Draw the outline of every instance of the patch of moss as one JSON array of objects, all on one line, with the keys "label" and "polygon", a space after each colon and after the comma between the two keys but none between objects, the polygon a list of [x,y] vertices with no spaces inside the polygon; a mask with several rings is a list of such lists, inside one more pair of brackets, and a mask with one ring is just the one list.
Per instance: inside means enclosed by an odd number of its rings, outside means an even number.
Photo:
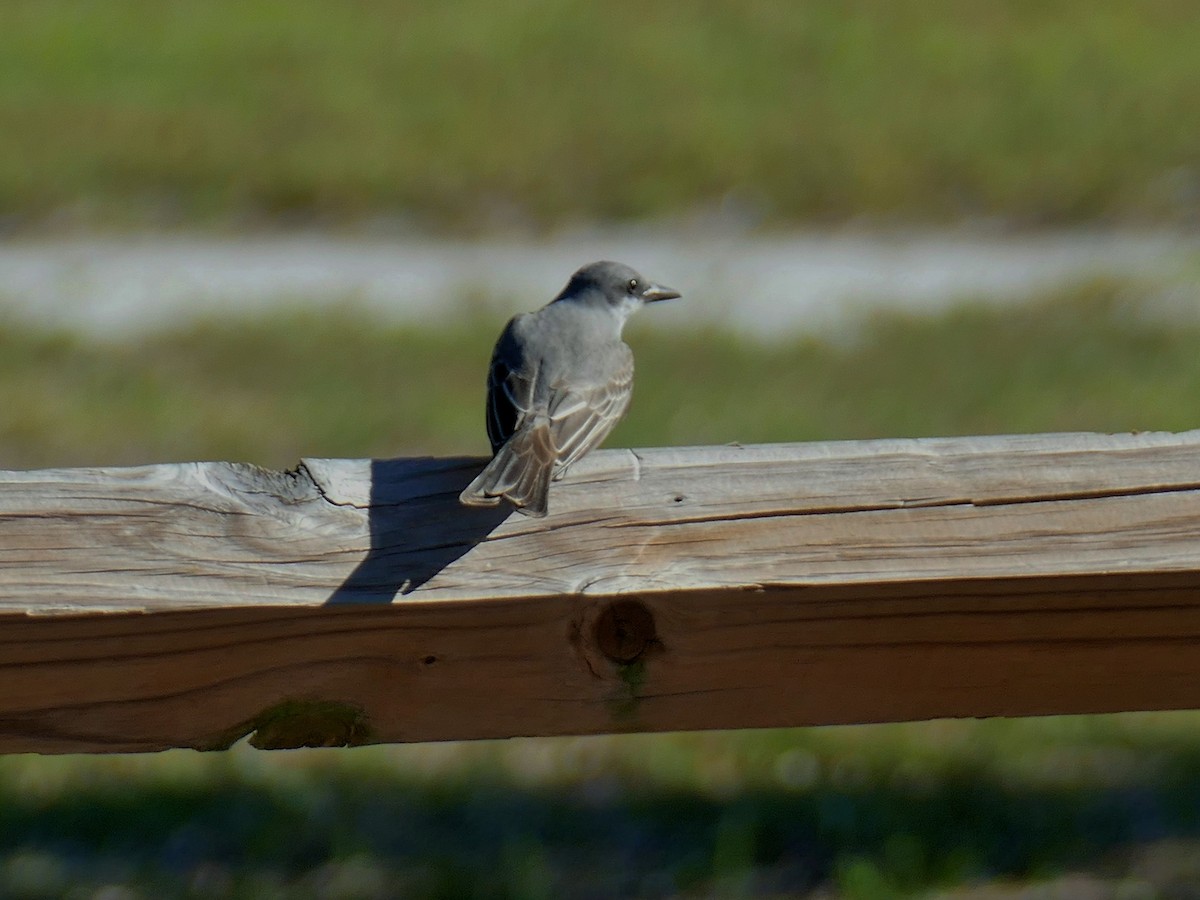
[{"label": "patch of moss", "polygon": [[209,750],[224,750],[249,734],[249,744],[258,749],[293,749],[303,747],[334,747],[355,746],[370,743],[372,732],[368,718],[362,709],[352,704],[320,700],[286,700],[263,711],[259,715],[216,736],[196,749]]}]

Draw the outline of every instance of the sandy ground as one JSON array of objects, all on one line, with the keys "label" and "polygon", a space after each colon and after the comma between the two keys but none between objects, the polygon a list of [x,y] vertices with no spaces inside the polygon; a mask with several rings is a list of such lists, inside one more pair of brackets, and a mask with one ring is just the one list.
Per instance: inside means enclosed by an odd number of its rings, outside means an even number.
[{"label": "sandy ground", "polygon": [[516,240],[444,241],[416,238],[356,238],[313,234],[219,238],[195,236],[78,237],[63,239],[16,239],[0,242],[0,316],[115,336],[183,324],[195,317],[265,311],[280,304],[352,304],[396,318],[423,321],[483,308],[499,316],[540,305],[554,295],[575,267],[597,258],[617,258],[684,292],[687,301],[646,317],[653,328],[715,323],[763,336],[832,329],[868,311],[887,307],[931,311],[965,300],[1002,302],[1019,300],[1080,278],[1109,275],[1153,278],[1200,289],[1200,235],[1163,232],[1055,232],[1013,236],[978,233],[807,233],[761,236],[629,231],[575,233],[544,241]]}]

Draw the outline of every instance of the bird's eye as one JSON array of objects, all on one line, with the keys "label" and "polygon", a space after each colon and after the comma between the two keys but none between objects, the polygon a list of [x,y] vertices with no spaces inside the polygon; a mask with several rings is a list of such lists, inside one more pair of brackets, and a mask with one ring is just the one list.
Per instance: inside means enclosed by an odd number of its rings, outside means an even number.
[{"label": "bird's eye", "polygon": [[637,279],[633,277],[628,283],[628,288],[631,293],[636,293],[639,284]]}]

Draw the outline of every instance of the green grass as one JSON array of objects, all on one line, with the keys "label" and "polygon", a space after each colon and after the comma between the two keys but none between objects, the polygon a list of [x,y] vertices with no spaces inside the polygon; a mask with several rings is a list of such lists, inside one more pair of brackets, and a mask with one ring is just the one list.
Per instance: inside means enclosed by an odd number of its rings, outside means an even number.
[{"label": "green grass", "polygon": [[[666,334],[641,327],[628,336],[638,356],[637,386],[629,415],[606,444],[612,447],[1069,430],[1182,430],[1196,425],[1195,398],[1200,397],[1200,324],[1165,325],[1142,312],[1154,289],[1097,281],[1070,289],[1022,309],[971,306],[934,318],[882,314],[865,322],[851,342],[800,339],[764,345],[713,331]],[[303,456],[380,456],[487,452],[483,421],[483,377],[499,319],[425,329],[385,326],[348,308],[207,324],[130,343],[97,343],[66,335],[0,328],[0,395],[6,399],[0,422],[0,460],[9,467],[114,464],[224,458],[287,468]]]},{"label": "green grass", "polygon": [[[1200,780],[1196,714],[1160,714],[676,735],[551,739],[263,754],[245,748],[203,756],[181,750],[149,757],[0,758],[0,895],[30,897],[88,896],[104,884],[129,885],[138,896],[325,897],[791,896],[822,886],[855,898],[919,895],[935,887],[1044,878],[1073,868],[1146,897],[1195,884]],[[1142,865],[1140,878],[1120,878]]]},{"label": "green grass", "polygon": [[[302,752],[171,753],[137,757],[0,758],[0,897],[92,896],[104,886],[125,886],[133,897],[435,897],[782,896],[822,888],[846,897],[924,896],[929,891],[1052,879],[1077,870],[1127,896],[1166,896],[1200,886],[1200,746],[1197,714],[1161,714],[657,736],[644,735]],[[1016,308],[968,307],[938,317],[879,316],[839,343],[795,339],[763,346],[712,333],[633,333],[640,374],[631,413],[609,446],[1071,429],[1183,429],[1195,426],[1200,384],[1200,321],[1165,322],[1147,314],[1152,288],[1098,281]],[[122,344],[102,344],[10,326],[0,331],[0,457],[9,465],[94,464],[222,457],[288,466],[301,456],[483,452],[482,374],[498,321],[420,331],[384,326],[348,309],[205,325]]]},{"label": "green grass", "polygon": [[472,230],[517,222],[544,228],[569,222],[683,215],[727,200],[774,224],[856,217],[941,221],[986,214],[1025,224],[1193,216],[1200,165],[1200,131],[1191,125],[1200,101],[1200,18],[1185,0],[1019,3],[869,2],[635,3],[415,3],[242,0],[188,4],[141,0],[7,0],[0,46],[0,216],[11,222],[231,224],[304,221],[343,222],[397,215],[439,227]]}]

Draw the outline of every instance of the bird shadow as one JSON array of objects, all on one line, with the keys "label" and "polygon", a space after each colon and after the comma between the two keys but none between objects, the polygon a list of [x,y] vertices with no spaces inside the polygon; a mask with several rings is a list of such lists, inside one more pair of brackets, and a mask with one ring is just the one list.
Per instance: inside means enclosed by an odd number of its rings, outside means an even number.
[{"label": "bird shadow", "polygon": [[365,557],[327,599],[324,605],[367,604],[387,604],[415,591],[486,538],[513,510],[504,504],[494,507],[468,507],[460,504],[457,497],[487,462],[476,458],[400,458],[370,461],[369,548]]}]

